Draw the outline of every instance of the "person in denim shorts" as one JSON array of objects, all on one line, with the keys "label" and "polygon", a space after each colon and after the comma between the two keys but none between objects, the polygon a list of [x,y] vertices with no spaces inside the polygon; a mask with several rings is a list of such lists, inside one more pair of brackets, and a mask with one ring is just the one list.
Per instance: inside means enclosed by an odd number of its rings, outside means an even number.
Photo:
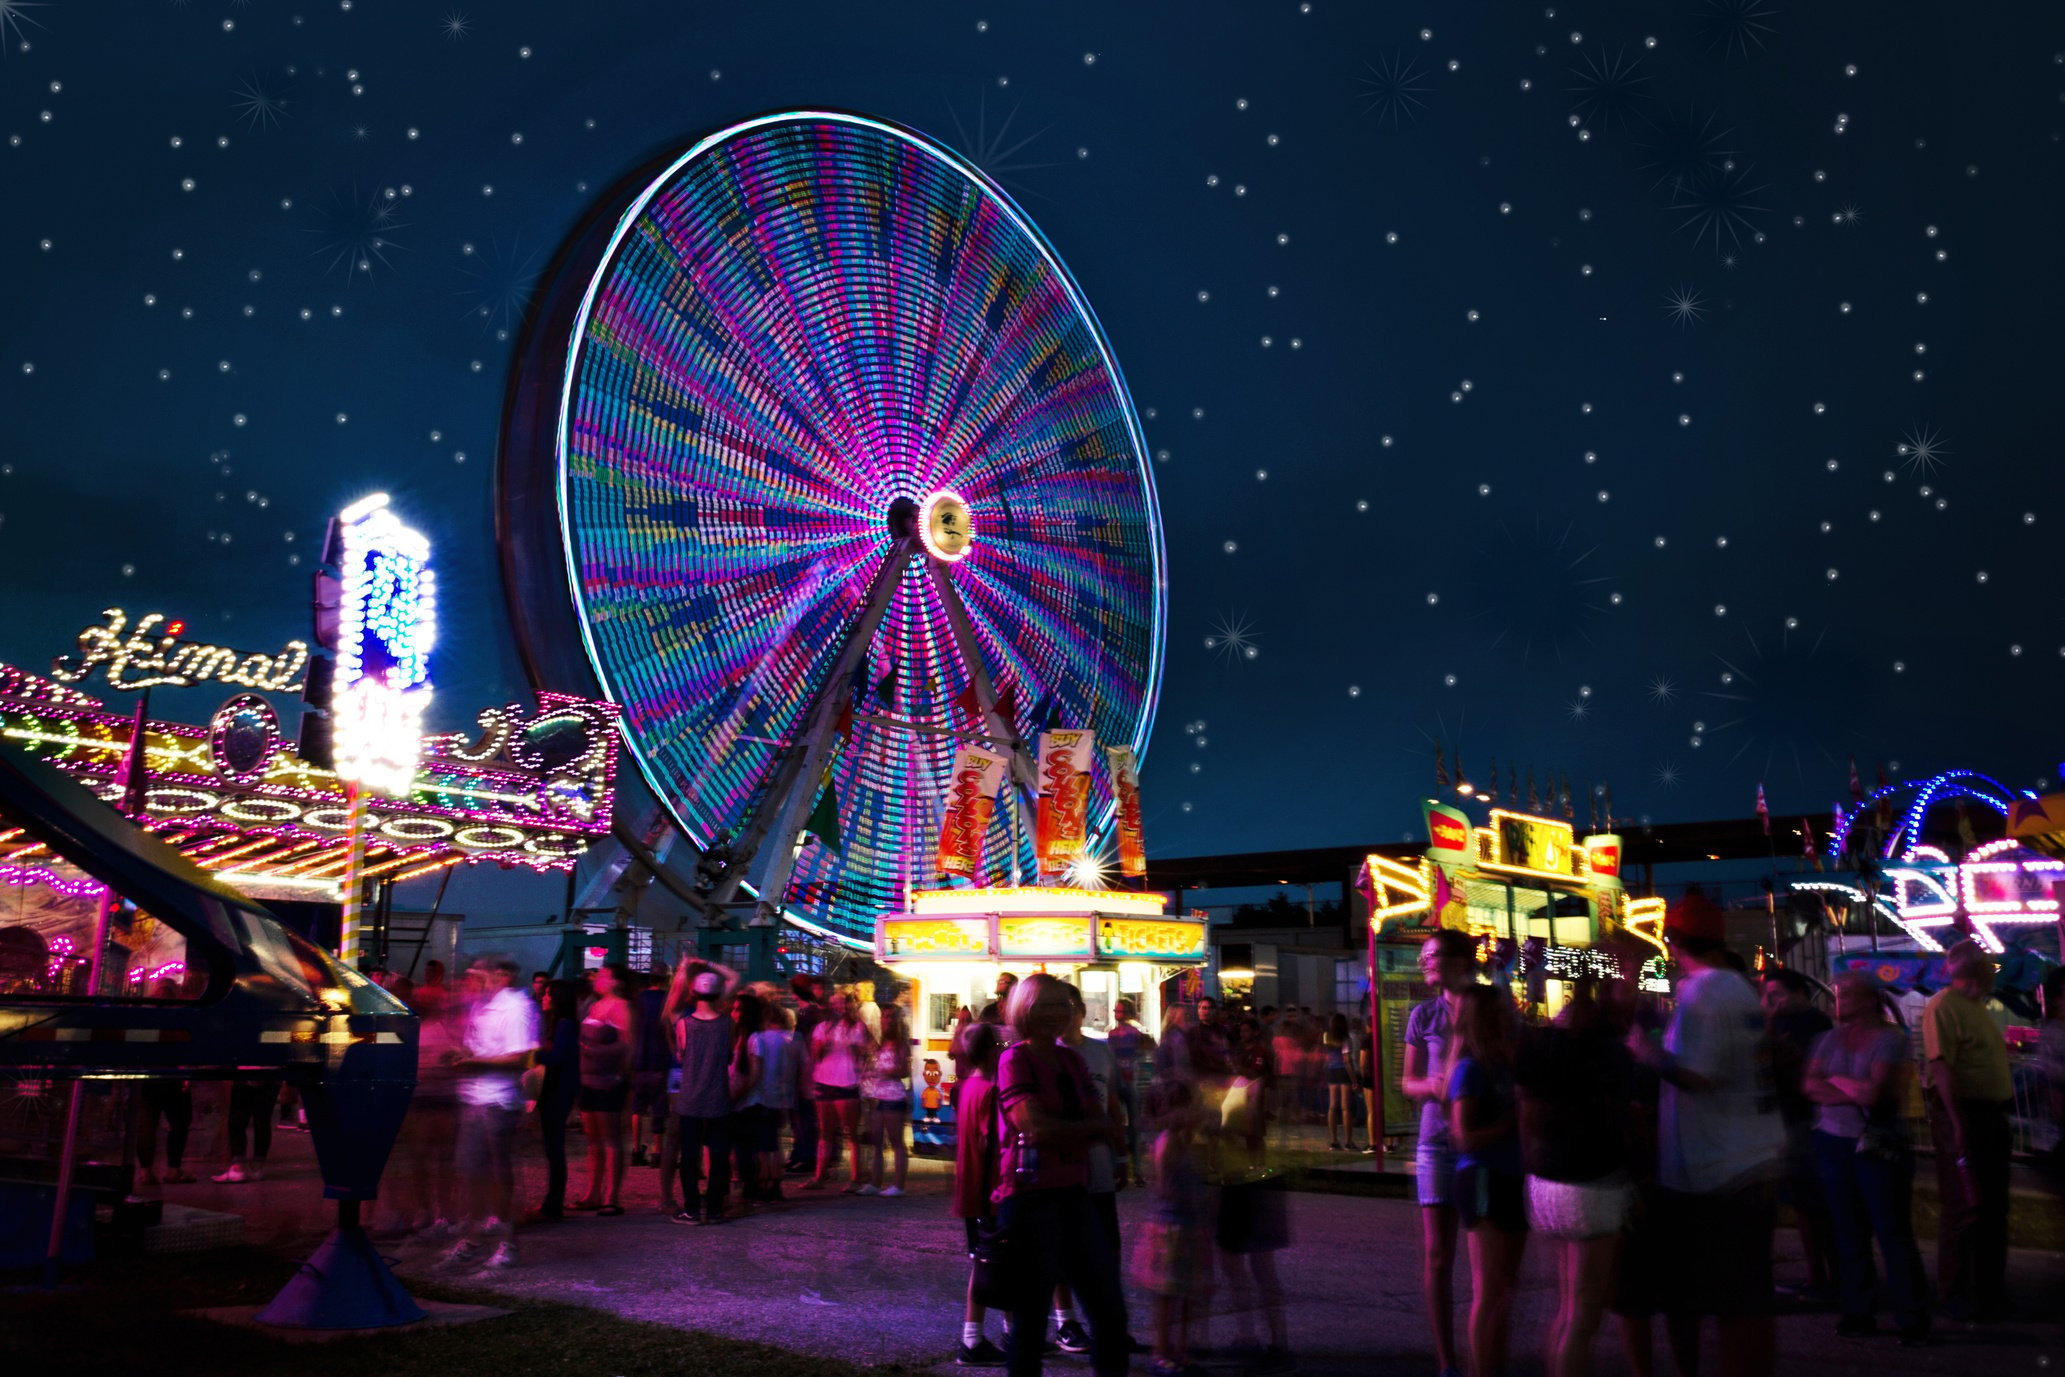
[{"label": "person in denim shorts", "polygon": [[1464,990],[1476,983],[1473,944],[1465,933],[1442,928],[1422,943],[1420,968],[1435,997],[1415,1006],[1408,1016],[1401,1087],[1404,1093],[1422,1104],[1416,1159],[1416,1187],[1423,1220],[1423,1287],[1429,1324],[1443,1377],[1452,1377],[1457,1369],[1453,1327],[1453,1279],[1458,1223],[1453,1193],[1456,1155],[1451,1142],[1447,1101],[1451,1028]]}]

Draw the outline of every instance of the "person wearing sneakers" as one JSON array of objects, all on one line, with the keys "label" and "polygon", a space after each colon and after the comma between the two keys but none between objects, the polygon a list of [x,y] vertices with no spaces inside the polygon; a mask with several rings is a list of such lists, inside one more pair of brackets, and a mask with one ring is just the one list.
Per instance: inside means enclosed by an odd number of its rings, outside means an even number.
[{"label": "person wearing sneakers", "polygon": [[261,1180],[272,1137],[273,1111],[279,1096],[278,1080],[238,1078],[230,1083],[228,1099],[228,1140],[231,1160],[226,1170],[210,1178],[217,1183],[235,1183]]},{"label": "person wearing sneakers", "polygon": [[997,1185],[999,1143],[995,1076],[1004,1041],[998,1025],[977,1022],[968,1027],[959,1044],[967,1071],[957,1080],[955,1158],[950,1213],[965,1222],[971,1266],[957,1364],[966,1367],[1003,1367],[1006,1354],[983,1334],[985,1307],[977,1298],[977,1258],[984,1249],[996,1247],[993,1194]]},{"label": "person wearing sneakers", "polygon": [[478,1260],[484,1247],[489,1250],[482,1266],[496,1269],[516,1265],[512,1210],[514,1192],[513,1141],[524,1112],[519,1078],[534,1054],[539,1038],[539,1010],[526,989],[516,986],[517,964],[506,957],[484,957],[475,961],[468,977],[477,994],[465,1024],[461,1047],[450,1053],[460,1102],[455,1168],[462,1179],[469,1226],[446,1255],[445,1264],[455,1267]]},{"label": "person wearing sneakers", "polygon": [[[902,1197],[910,1161],[906,1136],[909,1114],[910,1037],[902,1006],[893,1003],[882,1006],[880,1013],[880,1039],[863,1085],[868,1133],[873,1150],[872,1179],[859,1187],[855,1194]],[[885,1171],[892,1153],[895,1162],[893,1176]]]},{"label": "person wearing sneakers", "polygon": [[720,1224],[724,1221],[731,1174],[732,1065],[735,1031],[728,1005],[739,980],[731,970],[715,963],[682,963],[667,1001],[669,1012],[677,1014],[673,1041],[681,1070],[681,1084],[673,1100],[679,1148],[679,1174],[682,1208],[670,1218],[682,1225]]},{"label": "person wearing sneakers", "polygon": [[1097,1099],[1084,1058],[1060,1042],[1072,1022],[1072,1003],[1065,983],[1041,972],[1019,980],[1006,1002],[1006,1021],[1018,1038],[1000,1058],[998,1076],[1000,1159],[994,1197],[1013,1316],[1005,1345],[1011,1377],[1038,1377],[1042,1370],[1046,1316],[1056,1285],[1067,1282],[1087,1313],[1095,1377],[1121,1377],[1130,1367],[1126,1301],[1102,1220],[1088,1201],[1088,1150],[1093,1143],[1114,1144],[1119,1136],[1106,1104]]}]

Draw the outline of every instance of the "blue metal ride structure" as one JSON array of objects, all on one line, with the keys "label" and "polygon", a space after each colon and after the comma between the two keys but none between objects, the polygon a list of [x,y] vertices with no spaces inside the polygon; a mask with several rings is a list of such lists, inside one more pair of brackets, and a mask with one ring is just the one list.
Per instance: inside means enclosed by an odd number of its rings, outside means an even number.
[{"label": "blue metal ride structure", "polygon": [[224,1079],[273,1075],[300,1091],[327,1197],[339,1202],[339,1226],[258,1319],[287,1327],[344,1330],[407,1323],[425,1317],[371,1246],[358,1220],[359,1205],[373,1199],[417,1081],[418,1022],[398,1000],[107,806],[54,766],[9,746],[0,746],[0,828],[20,829],[108,893],[107,903],[130,905],[184,938],[187,994],[175,1001],[102,994],[0,993],[0,1070],[62,1082],[96,1078]]}]

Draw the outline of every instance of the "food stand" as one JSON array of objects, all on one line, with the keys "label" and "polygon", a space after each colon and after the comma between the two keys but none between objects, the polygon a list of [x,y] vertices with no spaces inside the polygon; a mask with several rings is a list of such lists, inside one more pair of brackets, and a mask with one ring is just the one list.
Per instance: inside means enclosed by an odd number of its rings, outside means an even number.
[{"label": "food stand", "polygon": [[1209,952],[1205,920],[1167,916],[1167,895],[1129,891],[1025,886],[914,891],[908,911],[883,915],[876,924],[876,961],[910,984],[913,1031],[924,1057],[946,1053],[960,1008],[977,1013],[994,999],[994,985],[1003,972],[1021,975],[1042,971],[1063,975],[1082,990],[1087,1008],[1086,1031],[1101,1038],[1111,1029],[1114,1004],[1122,997],[1134,1001],[1142,1027],[1158,1036],[1162,1010],[1161,983],[1171,976],[1205,965]]},{"label": "food stand", "polygon": [[1380,1040],[1384,1132],[1398,1136],[1412,1131],[1413,1107],[1400,1090],[1405,1023],[1413,1005],[1430,996],[1417,968],[1417,948],[1433,930],[1446,927],[1464,931],[1478,940],[1479,959],[1495,981],[1506,982],[1551,1014],[1566,1001],[1572,984],[1582,976],[1618,977],[1624,972],[1607,940],[1621,933],[1654,952],[1642,963],[1645,984],[1661,970],[1663,899],[1628,896],[1621,879],[1621,837],[1608,832],[1578,838],[1570,821],[1493,807],[1485,824],[1475,824],[1463,810],[1429,799],[1424,804],[1430,843],[1420,857],[1408,860],[1373,854],[1364,859],[1356,884],[1369,903],[1372,1026]]}]

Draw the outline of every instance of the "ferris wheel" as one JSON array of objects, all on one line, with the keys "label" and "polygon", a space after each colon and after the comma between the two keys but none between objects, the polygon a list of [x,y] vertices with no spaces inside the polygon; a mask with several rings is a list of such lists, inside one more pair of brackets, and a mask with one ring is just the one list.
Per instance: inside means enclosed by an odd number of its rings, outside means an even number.
[{"label": "ferris wheel", "polygon": [[[1041,726],[1090,727],[1101,742],[1145,751],[1163,663],[1166,593],[1161,522],[1140,423],[1107,340],[1072,276],[1024,212],[967,160],[911,129],[853,114],[799,110],[739,122],[635,178],[570,241],[516,374],[502,466],[503,535],[513,608],[532,664],[578,656],[622,713],[628,752],[687,840],[705,854],[717,900],[748,892],[803,927],[860,946],[910,887],[930,884],[933,840],[957,744],[976,740],[1010,757],[1014,799],[1034,785],[1028,745]],[[999,806],[984,847],[992,879],[1029,869],[1031,840]],[[543,545],[548,510],[565,611],[544,606]],[[1113,805],[1100,777],[1092,837],[1110,828]]]}]

